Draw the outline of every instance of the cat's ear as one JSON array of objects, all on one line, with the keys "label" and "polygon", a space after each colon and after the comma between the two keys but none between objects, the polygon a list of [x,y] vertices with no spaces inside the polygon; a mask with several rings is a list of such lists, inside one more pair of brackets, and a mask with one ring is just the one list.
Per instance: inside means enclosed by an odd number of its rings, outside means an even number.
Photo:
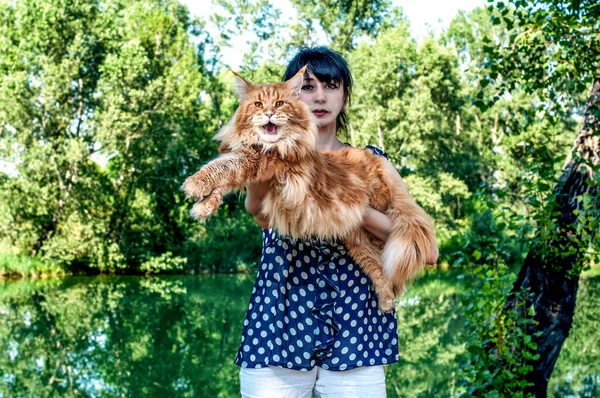
[{"label": "cat's ear", "polygon": [[240,100],[244,100],[248,92],[252,90],[254,86],[253,85],[253,84],[246,80],[238,74],[232,70],[232,72],[235,76],[235,84],[237,91]]},{"label": "cat's ear", "polygon": [[299,96],[305,77],[307,71],[308,65],[303,66],[293,77],[286,81],[286,84],[290,92],[294,96]]}]

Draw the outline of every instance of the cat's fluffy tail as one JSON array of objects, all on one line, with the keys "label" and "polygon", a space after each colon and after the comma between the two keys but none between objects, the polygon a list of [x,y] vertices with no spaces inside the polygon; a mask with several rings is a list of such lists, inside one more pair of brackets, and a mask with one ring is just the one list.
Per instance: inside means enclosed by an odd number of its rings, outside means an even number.
[{"label": "cat's fluffy tail", "polygon": [[431,218],[424,211],[410,196],[407,191],[396,193],[394,203],[387,213],[392,219],[393,224],[392,231],[385,245],[382,256],[384,269],[394,286],[395,294],[400,294],[403,290],[406,282],[411,280],[422,271],[432,250],[432,245],[435,240],[435,232]]}]

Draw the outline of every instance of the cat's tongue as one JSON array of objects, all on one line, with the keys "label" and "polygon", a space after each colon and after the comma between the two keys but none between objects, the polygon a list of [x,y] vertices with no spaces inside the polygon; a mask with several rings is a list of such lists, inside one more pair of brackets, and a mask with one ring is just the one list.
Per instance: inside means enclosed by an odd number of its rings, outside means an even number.
[{"label": "cat's tongue", "polygon": [[269,134],[276,134],[277,132],[277,126],[274,124],[270,122],[263,126],[263,127],[266,133]]}]

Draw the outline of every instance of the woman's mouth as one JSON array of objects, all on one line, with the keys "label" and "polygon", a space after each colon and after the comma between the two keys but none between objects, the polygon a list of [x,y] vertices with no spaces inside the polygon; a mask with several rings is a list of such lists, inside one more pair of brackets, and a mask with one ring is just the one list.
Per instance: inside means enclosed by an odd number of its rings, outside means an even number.
[{"label": "woman's mouth", "polygon": [[317,117],[321,117],[330,112],[327,111],[322,109],[317,109],[312,111],[312,113]]},{"label": "woman's mouth", "polygon": [[274,124],[270,122],[268,123],[262,127],[266,135],[267,134],[272,135],[276,135],[277,133],[277,125]]}]

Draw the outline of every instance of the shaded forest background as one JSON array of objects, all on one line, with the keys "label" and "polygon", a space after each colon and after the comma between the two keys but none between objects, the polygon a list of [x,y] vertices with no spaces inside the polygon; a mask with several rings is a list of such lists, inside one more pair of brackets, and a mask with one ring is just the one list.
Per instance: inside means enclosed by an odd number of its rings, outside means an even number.
[{"label": "shaded forest background", "polygon": [[536,225],[531,213],[550,189],[575,137],[590,81],[575,81],[569,101],[554,102],[518,87],[487,105],[481,99],[493,93],[486,47],[503,44],[517,27],[509,18],[497,19],[494,7],[459,13],[441,35],[424,37],[418,42],[410,36],[408,20],[388,1],[322,3],[291,1],[299,16],[290,26],[277,22],[278,10],[268,1],[220,1],[221,12],[211,17],[223,33],[214,38],[205,30],[206,21],[191,18],[186,7],[175,1],[145,1],[123,0],[91,1],[56,0],[3,2],[0,9],[0,155],[4,172],[0,172],[0,249],[5,273],[37,269],[41,272],[237,272],[252,269],[260,251],[260,230],[242,208],[243,197],[230,196],[219,213],[204,226],[189,219],[189,207],[179,189],[182,181],[218,152],[211,138],[238,105],[231,89],[231,74],[220,62],[220,51],[232,37],[244,34],[250,38],[250,51],[245,55],[242,73],[253,81],[272,82],[280,79],[286,61],[302,46],[317,44],[311,32],[323,32],[332,47],[347,56],[357,84],[350,110],[352,128],[345,140],[356,146],[375,144],[385,149],[419,203],[435,218],[443,263],[452,265],[465,260],[464,252],[485,258],[491,247],[510,264],[518,264],[526,250],[524,240]]}]

